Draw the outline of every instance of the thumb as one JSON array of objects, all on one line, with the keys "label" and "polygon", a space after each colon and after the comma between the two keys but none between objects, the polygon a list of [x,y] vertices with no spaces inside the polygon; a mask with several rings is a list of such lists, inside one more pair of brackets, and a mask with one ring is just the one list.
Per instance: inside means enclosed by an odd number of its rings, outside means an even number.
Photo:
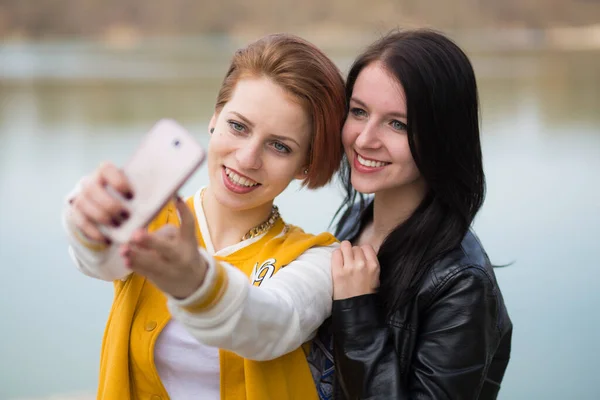
[{"label": "thumb", "polygon": [[177,196],[176,207],[180,216],[181,220],[180,230],[183,237],[187,239],[196,239],[196,234],[195,217],[191,210],[181,197]]},{"label": "thumb", "polygon": [[341,251],[339,247],[333,251],[331,258],[331,265],[332,271],[336,271],[343,269],[343,256]]}]

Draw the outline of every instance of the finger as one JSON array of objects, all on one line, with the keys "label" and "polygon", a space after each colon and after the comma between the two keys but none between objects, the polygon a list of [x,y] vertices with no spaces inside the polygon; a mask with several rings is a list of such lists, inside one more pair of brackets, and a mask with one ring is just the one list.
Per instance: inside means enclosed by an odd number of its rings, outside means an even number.
[{"label": "finger", "polygon": [[366,260],[365,256],[361,247],[357,246],[356,246],[352,248],[354,259],[354,264],[355,268],[360,269],[364,269],[366,265]]},{"label": "finger", "polygon": [[105,204],[99,204],[96,192],[102,192],[105,190],[97,185],[92,185],[96,188],[89,188],[86,193],[76,198],[73,205],[80,210],[85,217],[95,224],[110,225],[114,227],[120,226],[123,221],[129,218],[129,212],[123,207],[119,205],[120,203],[113,199],[114,202],[116,202],[116,206],[111,206],[112,210],[108,210]]},{"label": "finger", "polygon": [[342,241],[340,248],[343,258],[343,266],[345,267],[349,267],[352,265],[354,258],[353,253],[352,246],[349,241]]},{"label": "finger", "polygon": [[137,231],[132,237],[131,243],[145,250],[153,250],[161,257],[167,260],[179,260],[181,251],[178,250],[178,245],[177,237],[172,235],[164,235],[156,234],[159,232],[150,233],[143,231]]},{"label": "finger", "polygon": [[159,229],[154,232],[154,233],[160,236],[165,238],[174,239],[178,237],[180,232],[180,229],[176,226],[172,224],[169,223],[164,225]]},{"label": "finger", "polygon": [[103,242],[107,244],[111,243],[109,239],[105,237],[95,224],[91,222],[85,217],[82,214],[76,207],[72,207],[70,213],[71,213],[70,217],[71,221],[77,230],[83,235],[85,239],[98,242]]},{"label": "finger", "polygon": [[366,265],[367,267],[372,270],[378,270],[379,268],[379,262],[376,253],[371,245],[363,245],[361,247],[363,251],[364,257],[365,255]]},{"label": "finger", "polygon": [[331,258],[331,263],[332,277],[334,278],[341,275],[341,273],[343,266],[343,257],[340,248],[338,248],[333,251]]},{"label": "finger", "polygon": [[177,197],[176,205],[181,221],[180,231],[183,238],[190,241],[193,239],[195,244],[197,243],[196,232],[196,221],[195,217],[190,209],[181,197]]},{"label": "finger", "polygon": [[[73,209],[78,211],[83,218],[84,219],[93,224],[113,225],[113,222],[111,216],[93,202],[83,195],[77,197],[74,201],[73,205]],[[115,220],[114,222],[119,222]]]},{"label": "finger", "polygon": [[129,218],[129,213],[126,207],[122,202],[111,196],[105,187],[101,185],[95,180],[91,180],[82,184],[82,194],[85,199],[93,203],[106,214],[110,221],[104,221],[103,223],[107,224],[111,221],[122,221]]},{"label": "finger", "polygon": [[134,194],[128,180],[123,171],[119,169],[111,163],[105,162],[98,168],[97,173],[97,177],[98,181],[102,186],[109,185],[116,190],[122,194],[125,198],[129,199],[133,198]]},{"label": "finger", "polygon": [[166,269],[165,263],[156,252],[150,249],[146,249],[133,245],[129,245],[126,249],[124,257],[125,257],[125,264],[133,271],[148,277],[152,279],[163,274]]},{"label": "finger", "polygon": [[126,265],[129,266],[129,257],[131,246],[128,244],[121,244],[118,249],[120,257],[121,256],[126,261]]},{"label": "finger", "polygon": [[139,229],[134,230],[130,237],[130,238],[128,243],[132,245],[141,246],[141,244],[143,240],[144,235],[147,231],[143,228],[139,228]]}]

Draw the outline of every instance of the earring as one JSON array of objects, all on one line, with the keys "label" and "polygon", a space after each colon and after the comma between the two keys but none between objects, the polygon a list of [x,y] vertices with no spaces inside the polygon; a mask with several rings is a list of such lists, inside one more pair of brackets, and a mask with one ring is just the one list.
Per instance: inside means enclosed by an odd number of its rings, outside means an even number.
[{"label": "earring", "polygon": [[303,172],[305,176],[306,175],[308,174],[308,167],[306,170],[305,168]]},{"label": "earring", "polygon": [[212,134],[214,132],[214,128],[211,128],[209,132]]}]

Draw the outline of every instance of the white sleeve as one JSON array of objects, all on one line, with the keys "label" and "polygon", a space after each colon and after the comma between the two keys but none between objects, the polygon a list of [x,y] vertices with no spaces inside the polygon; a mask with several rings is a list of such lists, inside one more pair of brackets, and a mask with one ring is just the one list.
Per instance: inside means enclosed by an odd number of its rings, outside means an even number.
[{"label": "white sleeve", "polygon": [[107,281],[112,281],[124,278],[132,272],[125,265],[123,260],[118,253],[118,249],[116,245],[107,246],[102,243],[91,241],[82,236],[71,220],[71,209],[70,200],[79,192],[80,184],[78,184],[74,190],[67,196],[62,214],[62,224],[68,240],[69,244],[68,252],[75,265],[82,273],[91,277]]},{"label": "white sleeve", "polygon": [[259,286],[251,285],[247,276],[235,267],[223,262],[217,262],[209,256],[209,271],[201,287],[188,298],[181,300],[170,298],[168,303],[172,316],[186,327],[189,332],[204,344],[232,351],[245,358],[262,361],[277,358],[298,348],[304,343],[312,338],[321,324],[331,314],[332,298],[331,255],[338,243],[329,246],[311,248]]}]

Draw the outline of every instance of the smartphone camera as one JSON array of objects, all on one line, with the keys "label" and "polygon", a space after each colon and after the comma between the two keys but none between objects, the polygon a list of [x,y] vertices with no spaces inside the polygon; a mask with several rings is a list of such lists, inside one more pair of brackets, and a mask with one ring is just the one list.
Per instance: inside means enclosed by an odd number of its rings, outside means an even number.
[{"label": "smartphone camera", "polygon": [[179,148],[177,147],[179,147],[181,143],[179,139],[174,139],[172,143],[173,147]]}]

